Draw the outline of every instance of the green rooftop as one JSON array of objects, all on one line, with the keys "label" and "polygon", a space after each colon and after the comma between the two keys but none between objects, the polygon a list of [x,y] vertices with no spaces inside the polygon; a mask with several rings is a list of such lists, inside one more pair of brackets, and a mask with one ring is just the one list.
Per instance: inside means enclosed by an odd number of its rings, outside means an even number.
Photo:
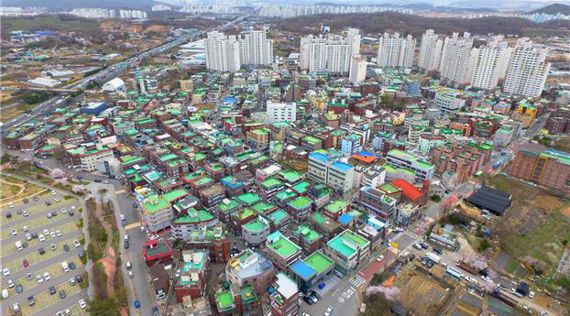
[{"label": "green rooftop", "polygon": [[249,192],[238,196],[237,198],[240,202],[249,206],[251,206],[256,203],[262,200],[261,199],[257,194],[249,193]]},{"label": "green rooftop", "polygon": [[336,213],[335,214],[341,211],[346,209],[348,205],[348,202],[343,200],[336,200],[326,205],[325,208],[328,212],[332,213]]},{"label": "green rooftop", "polygon": [[189,195],[188,194],[187,190],[183,188],[179,188],[168,192],[164,194],[162,196],[170,202],[175,201],[187,195]]},{"label": "green rooftop", "polygon": [[232,200],[223,201],[217,205],[218,209],[222,212],[225,213],[233,210],[238,208],[241,204],[237,201],[234,199],[230,199]]},{"label": "green rooftop", "polygon": [[276,207],[274,206],[276,205],[263,201],[261,201],[252,206],[253,209],[260,214],[263,214],[268,211]]},{"label": "green rooftop", "polygon": [[370,242],[362,237],[356,234],[349,230],[345,230],[344,232],[338,235],[331,240],[327,243],[328,247],[339,253],[346,258],[350,258],[357,252],[359,248],[365,247]]},{"label": "green rooftop", "polygon": [[288,205],[297,210],[302,210],[307,208],[311,206],[311,202],[312,202],[310,198],[303,196],[301,196],[289,202]]},{"label": "green rooftop", "polygon": [[261,185],[264,189],[269,190],[276,188],[283,185],[283,182],[273,177],[272,177],[265,180],[261,183]]},{"label": "green rooftop", "polygon": [[216,217],[211,213],[208,211],[204,209],[196,210],[192,208],[188,210],[187,214],[184,215],[174,220],[175,225],[176,224],[192,224],[210,221]]},{"label": "green rooftop", "polygon": [[241,226],[243,228],[251,232],[259,232],[263,230],[268,226],[258,218],[256,218],[252,220]]},{"label": "green rooftop", "polygon": [[284,236],[280,231],[276,231],[268,236],[267,241],[267,247],[271,249],[280,256],[287,259],[300,252],[301,248],[297,245]]},{"label": "green rooftop", "polygon": [[224,291],[222,292],[217,294],[215,298],[219,309],[221,311],[226,311],[231,309],[235,307],[234,304],[233,297],[230,291]]},{"label": "green rooftop", "polygon": [[279,225],[282,221],[288,217],[289,215],[287,212],[282,209],[279,209],[271,213],[267,216],[271,220],[272,220],[275,225]]},{"label": "green rooftop", "polygon": [[161,196],[156,195],[152,195],[144,199],[143,204],[143,208],[146,213],[153,213],[171,207],[171,205],[167,199]]},{"label": "green rooftop", "polygon": [[297,195],[295,192],[290,189],[280,190],[275,196],[276,198],[281,201],[285,201],[292,198],[296,197]]},{"label": "green rooftop", "polygon": [[294,233],[299,235],[300,236],[306,241],[310,243],[321,237],[322,237],[322,235],[307,225],[301,225],[296,229]]},{"label": "green rooftop", "polygon": [[301,194],[305,194],[308,190],[310,186],[310,183],[306,181],[303,181],[296,184],[292,187],[295,191]]},{"label": "green rooftop", "polygon": [[300,180],[302,175],[299,173],[295,171],[287,170],[289,171],[281,171],[280,174],[283,179],[287,182],[292,183],[294,183]]},{"label": "green rooftop", "polygon": [[318,274],[321,274],[331,269],[331,267],[335,265],[334,261],[320,251],[316,251],[304,259],[303,260],[304,262],[312,268],[316,270]]}]

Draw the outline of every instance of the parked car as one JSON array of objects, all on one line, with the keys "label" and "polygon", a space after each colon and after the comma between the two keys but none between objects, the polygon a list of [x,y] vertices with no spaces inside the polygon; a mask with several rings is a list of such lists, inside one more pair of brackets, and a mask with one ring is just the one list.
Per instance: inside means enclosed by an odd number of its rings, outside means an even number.
[{"label": "parked car", "polygon": [[333,314],[334,310],[332,306],[330,306],[325,310],[324,314],[325,316],[329,316]]},{"label": "parked car", "polygon": [[76,247],[80,247],[81,245],[81,243],[77,240],[73,240],[73,245]]},{"label": "parked car", "polygon": [[25,258],[22,262],[22,266],[25,268],[27,268],[29,265],[29,261],[26,259]]},{"label": "parked car", "polygon": [[68,265],[70,270],[75,270],[76,268],[76,264],[73,262],[69,262]]},{"label": "parked car", "polygon": [[38,248],[38,252],[40,255],[44,255],[45,253],[45,249],[43,247],[39,247],[41,248]]},{"label": "parked car", "polygon": [[81,275],[77,275],[75,278],[76,282],[78,283],[82,283],[83,281],[83,279]]},{"label": "parked car", "polygon": [[65,252],[69,252],[70,251],[70,247],[66,244],[65,245],[64,243],[63,248]]},{"label": "parked car", "polygon": [[61,290],[60,289],[59,294],[60,299],[65,299],[67,296],[65,290]]},{"label": "parked car", "polygon": [[53,295],[57,292],[55,286],[53,286],[49,287],[49,291],[48,289],[50,295]]},{"label": "parked car", "polygon": [[32,306],[35,305],[35,300],[33,296],[29,296],[27,299],[28,303],[28,306]]},{"label": "parked car", "polygon": [[84,309],[88,306],[87,305],[84,299],[80,299],[78,302],[78,303],[80,307],[80,308]]},{"label": "parked car", "polygon": [[23,291],[23,286],[21,284],[17,284],[15,288],[16,293],[21,294]]}]

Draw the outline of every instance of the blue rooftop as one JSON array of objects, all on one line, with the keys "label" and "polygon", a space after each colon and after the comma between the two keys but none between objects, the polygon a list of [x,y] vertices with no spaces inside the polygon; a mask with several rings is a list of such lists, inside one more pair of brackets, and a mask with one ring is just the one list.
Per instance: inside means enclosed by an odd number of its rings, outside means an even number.
[{"label": "blue rooftop", "polygon": [[303,279],[303,280],[307,281],[309,280],[316,275],[317,271],[308,265],[308,264],[301,260],[297,260],[297,261],[293,263],[290,267],[293,273],[294,273]]},{"label": "blue rooftop", "polygon": [[314,152],[310,154],[309,157],[310,158],[317,160],[323,163],[328,163],[328,159],[329,160],[327,155],[323,153],[319,152]]},{"label": "blue rooftop", "polygon": [[346,214],[342,214],[344,215],[339,216],[338,220],[341,225],[346,225],[353,221],[354,217],[352,215]]},{"label": "blue rooftop", "polygon": [[342,162],[336,162],[331,165],[331,166],[336,169],[341,170],[339,171],[345,172],[353,168],[353,166],[349,164]]}]

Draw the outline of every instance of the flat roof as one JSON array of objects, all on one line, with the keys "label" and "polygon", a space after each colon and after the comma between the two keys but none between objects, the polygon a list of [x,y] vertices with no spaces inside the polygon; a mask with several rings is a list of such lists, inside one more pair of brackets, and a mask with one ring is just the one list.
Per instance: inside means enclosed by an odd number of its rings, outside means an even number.
[{"label": "flat roof", "polygon": [[218,305],[218,307],[222,310],[226,310],[234,307],[234,303],[232,294],[228,291],[224,291],[222,292],[217,294],[216,297],[216,301]]},{"label": "flat roof", "polygon": [[302,260],[312,268],[317,271],[318,274],[325,272],[335,265],[335,262],[330,258],[324,254],[320,251],[315,251],[310,255],[306,258]]},{"label": "flat roof", "polygon": [[280,256],[284,258],[288,258],[300,252],[301,248],[282,234],[280,231],[276,231],[269,235],[267,239],[267,246]]},{"label": "flat roof", "polygon": [[330,248],[344,256],[344,257],[349,258],[355,254],[358,249],[365,246],[369,241],[362,237],[349,230],[345,230],[340,234],[335,237],[327,243]]},{"label": "flat roof", "polygon": [[260,218],[256,218],[252,220],[243,225],[242,224],[242,228],[252,232],[259,232],[265,229],[268,226],[262,221],[258,219]]},{"label": "flat roof", "polygon": [[332,213],[337,213],[344,209],[348,206],[348,202],[343,200],[336,200],[326,205],[325,208],[328,211]]},{"label": "flat roof", "polygon": [[304,280],[309,280],[317,274],[317,271],[302,260],[297,260],[297,261],[293,263],[290,267],[291,271],[299,276]]},{"label": "flat roof", "polygon": [[301,210],[311,206],[311,202],[313,202],[309,198],[304,196],[300,196],[293,200],[287,204],[297,210]]},{"label": "flat roof", "polygon": [[205,222],[209,221],[215,218],[213,214],[208,211],[204,209],[196,210],[192,208],[188,210],[187,214],[184,215],[174,220],[175,225],[176,224],[187,224]]},{"label": "flat roof", "polygon": [[257,194],[249,193],[249,192],[238,196],[237,199],[241,202],[250,206],[262,200],[261,199]]},{"label": "flat roof", "polygon": [[282,272],[278,272],[276,276],[276,280],[274,285],[277,291],[286,299],[287,299],[298,293],[298,287],[295,281],[292,279],[286,274]]},{"label": "flat roof", "polygon": [[152,195],[144,199],[143,204],[143,208],[145,212],[153,213],[164,209],[170,208],[171,206],[170,202],[165,198],[161,196],[156,195]]}]

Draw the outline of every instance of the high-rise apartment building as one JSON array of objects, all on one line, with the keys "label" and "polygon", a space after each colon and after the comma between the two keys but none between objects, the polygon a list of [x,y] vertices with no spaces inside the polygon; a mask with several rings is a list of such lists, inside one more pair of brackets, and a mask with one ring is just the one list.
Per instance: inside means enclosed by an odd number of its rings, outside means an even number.
[{"label": "high-rise apartment building", "polygon": [[510,56],[511,50],[503,39],[503,36],[495,36],[486,44],[477,49],[473,49],[473,54],[476,58],[471,66],[472,68],[471,86],[489,90],[495,89],[500,79],[504,78]]},{"label": "high-rise apartment building", "polygon": [[365,80],[366,76],[367,62],[366,57],[361,55],[355,55],[351,57],[351,62],[349,76],[349,80],[353,83],[357,83]]},{"label": "high-rise apartment building", "polygon": [[534,43],[527,38],[520,38],[513,50],[509,63],[503,89],[505,92],[530,97],[540,96],[544,87],[548,73],[550,69],[550,63],[546,63],[546,56],[549,50],[545,46]]},{"label": "high-rise apartment building", "polygon": [[385,32],[384,35],[379,38],[379,44],[377,58],[377,64],[382,67],[400,67],[411,68],[413,64],[413,60],[416,43],[416,40],[410,35],[401,38],[399,33],[390,34]]},{"label": "high-rise apartment building", "polygon": [[235,36],[227,36],[220,32],[216,31],[212,31],[207,34],[207,38],[205,40],[206,66],[209,70],[213,70],[223,72],[234,72],[240,70],[240,46],[238,40]]},{"label": "high-rise apartment building", "polygon": [[418,67],[423,69],[427,71],[433,71],[438,70],[442,52],[443,46],[443,40],[438,39],[438,35],[434,33],[434,31],[430,29],[425,32],[422,36],[419,55]]},{"label": "high-rise apartment building", "polygon": [[473,43],[473,39],[469,33],[465,32],[462,38],[458,33],[453,33],[451,37],[446,37],[444,44],[439,69],[441,77],[454,83],[461,84],[467,83],[470,79],[468,76],[470,67],[469,66],[471,60],[471,50]]},{"label": "high-rise apartment building", "polygon": [[270,65],[273,61],[273,40],[267,39],[266,30],[252,30],[245,33],[243,38],[239,39],[240,47],[240,60],[242,65]]},{"label": "high-rise apartment building", "polygon": [[299,59],[301,69],[305,69],[311,71],[328,71],[332,73],[348,73],[350,68],[351,56],[360,51],[360,36],[357,29],[349,29],[347,38],[336,35],[329,35],[325,37],[321,36],[318,37],[311,35],[301,38],[300,56]]}]

